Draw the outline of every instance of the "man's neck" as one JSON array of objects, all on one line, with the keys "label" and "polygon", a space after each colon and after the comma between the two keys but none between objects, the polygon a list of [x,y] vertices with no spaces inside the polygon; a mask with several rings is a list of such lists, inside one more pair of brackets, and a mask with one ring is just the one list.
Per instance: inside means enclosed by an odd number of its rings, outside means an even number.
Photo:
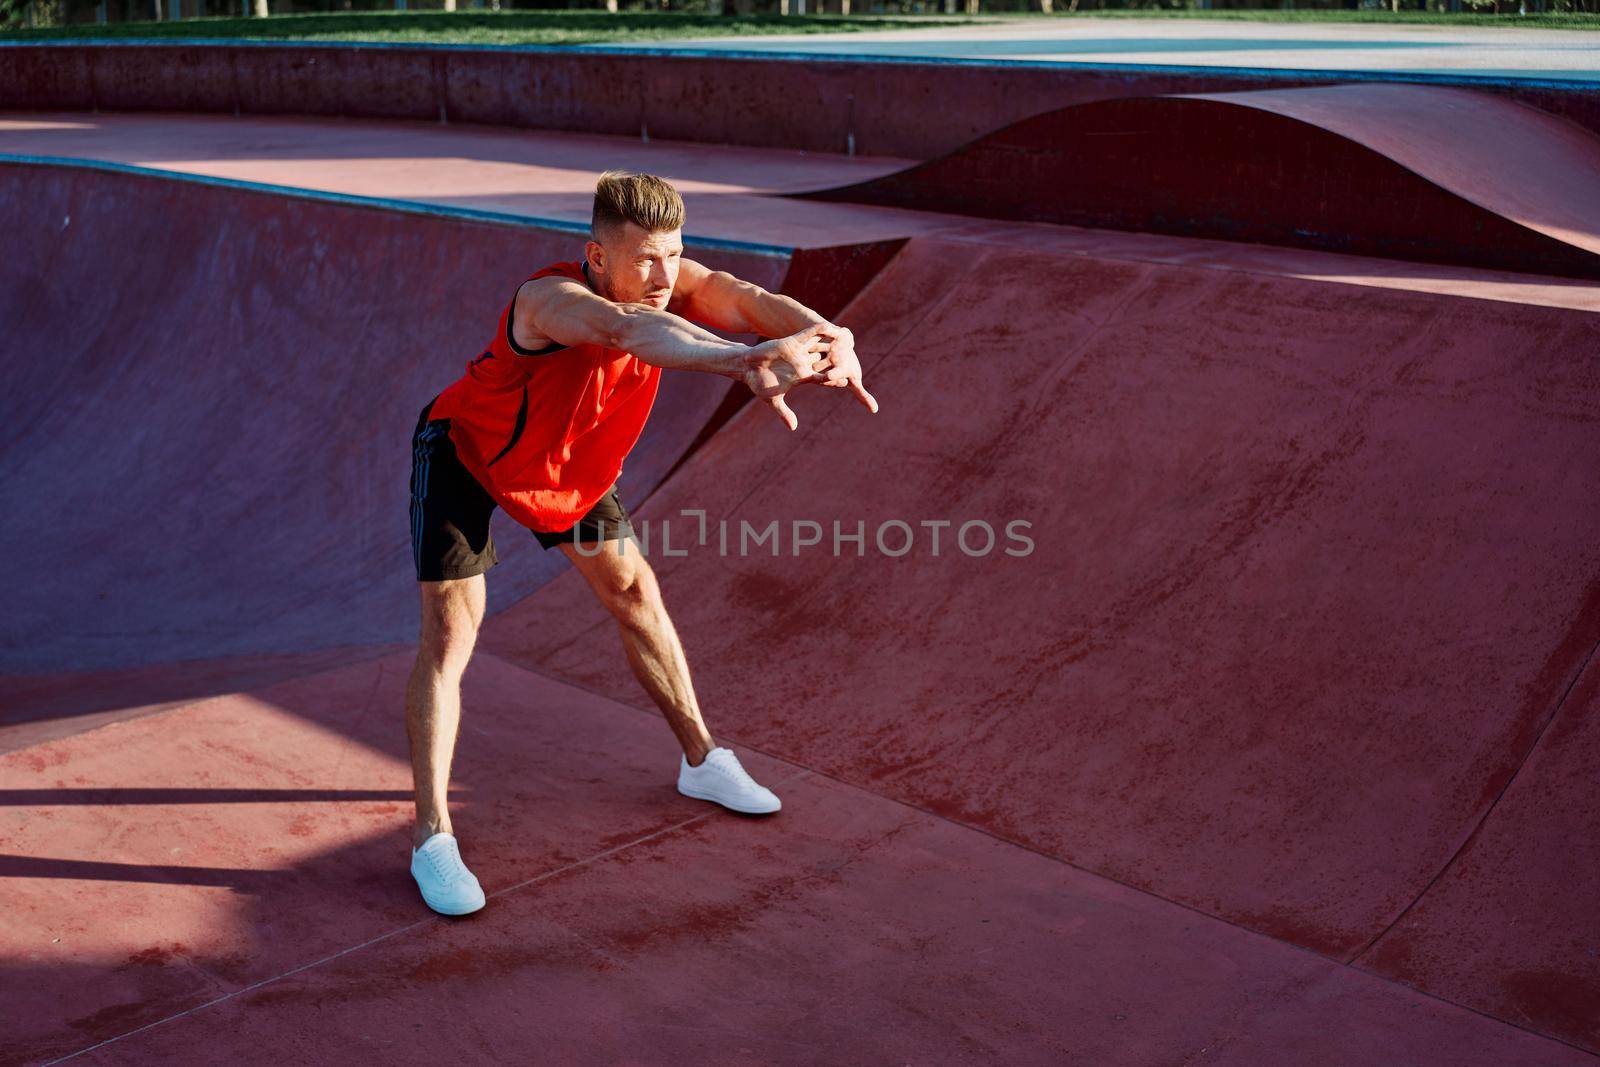
[{"label": "man's neck", "polygon": [[593,291],[600,295],[605,296],[609,299],[608,295],[601,286],[597,285],[590,272],[587,260],[582,261],[581,267],[586,282]]}]

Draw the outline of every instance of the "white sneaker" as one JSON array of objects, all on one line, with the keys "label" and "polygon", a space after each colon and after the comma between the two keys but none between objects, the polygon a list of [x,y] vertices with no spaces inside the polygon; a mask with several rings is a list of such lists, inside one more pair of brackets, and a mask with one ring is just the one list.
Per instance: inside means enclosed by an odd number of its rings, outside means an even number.
[{"label": "white sneaker", "polygon": [[412,849],[411,871],[428,906],[440,914],[463,915],[481,909],[485,903],[485,896],[476,878],[462,863],[456,838],[450,832],[439,832],[428,838],[421,847]]},{"label": "white sneaker", "polygon": [[677,787],[679,792],[687,796],[712,801],[739,812],[757,814],[776,812],[782,807],[779,798],[768,789],[756,783],[744,769],[731,749],[719,746],[712,749],[698,766],[688,765],[686,755],[681,756]]}]

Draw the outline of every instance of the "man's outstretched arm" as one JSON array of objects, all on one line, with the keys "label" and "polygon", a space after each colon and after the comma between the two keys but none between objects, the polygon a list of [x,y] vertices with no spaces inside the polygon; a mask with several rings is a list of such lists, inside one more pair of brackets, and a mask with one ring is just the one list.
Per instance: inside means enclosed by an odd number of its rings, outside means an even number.
[{"label": "man's outstretched arm", "polygon": [[675,314],[641,303],[618,303],[598,295],[584,285],[570,279],[550,277],[527,282],[518,293],[514,321],[562,345],[594,344],[630,352],[641,360],[668,369],[702,371],[742,380],[751,347],[724,339]]},{"label": "man's outstretched arm", "polygon": [[727,341],[676,315],[641,303],[616,303],[569,279],[552,277],[528,281],[518,293],[514,321],[562,345],[595,344],[629,352],[642,361],[668,369],[691,370],[718,374],[742,381],[777,412],[792,431],[798,420],[783,399],[791,387],[805,382],[825,382],[825,372],[818,367],[833,343],[822,322],[752,346]]},{"label": "man's outstretched arm", "polygon": [[754,333],[764,337],[785,336],[810,325],[829,324],[824,317],[788,296],[773,293],[724,271],[712,270],[695,261],[679,257],[679,273],[670,308],[687,318],[730,333]]},{"label": "man's outstretched arm", "polygon": [[671,305],[685,317],[731,333],[755,333],[766,338],[783,336],[809,326],[821,324],[832,342],[827,357],[816,366],[825,373],[821,384],[851,389],[859,401],[875,413],[878,408],[876,400],[862,385],[862,370],[854,350],[853,335],[847,328],[835,325],[791,297],[774,293],[722,271],[711,270],[696,261],[680,258],[680,270]]}]

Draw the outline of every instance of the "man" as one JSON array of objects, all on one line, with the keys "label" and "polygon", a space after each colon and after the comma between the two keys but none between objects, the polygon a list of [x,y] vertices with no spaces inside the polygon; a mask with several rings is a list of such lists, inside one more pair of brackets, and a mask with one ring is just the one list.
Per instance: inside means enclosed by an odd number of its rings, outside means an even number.
[{"label": "man", "polygon": [[[781,801],[746,772],[731,749],[714,745],[702,719],[684,655],[650,567],[638,548],[614,482],[647,419],[663,368],[720,374],[743,382],[794,429],[798,423],[784,395],[801,383],[848,389],[873,413],[878,404],[865,389],[851,334],[795,301],[681,257],[684,203],[670,183],[651,175],[608,171],[598,181],[585,260],[545,266],[523,282],[504,311],[492,340],[461,377],[422,409],[414,436],[410,512],[422,612],[421,641],[407,692],[407,724],[417,797],[411,868],[426,903],[441,914],[466,914],[484,906],[482,888],[461,860],[447,805],[448,778],[460,717],[459,685],[485,611],[485,573],[497,560],[488,524],[496,506],[527,527],[545,548],[560,546],[616,620],[633,673],[661,710],[682,748],[677,784],[679,792],[749,814],[775,812]],[[730,342],[696,324],[773,339],[752,346]]]}]

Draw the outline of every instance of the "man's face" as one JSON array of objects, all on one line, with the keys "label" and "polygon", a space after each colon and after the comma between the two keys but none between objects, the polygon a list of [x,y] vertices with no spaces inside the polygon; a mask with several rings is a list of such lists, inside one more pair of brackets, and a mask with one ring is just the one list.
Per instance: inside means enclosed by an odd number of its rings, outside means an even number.
[{"label": "man's face", "polygon": [[602,251],[602,271],[610,299],[619,302],[640,302],[659,309],[665,309],[676,283],[682,250],[681,229],[651,233],[628,221],[618,231],[608,234],[606,242],[598,246]]}]

